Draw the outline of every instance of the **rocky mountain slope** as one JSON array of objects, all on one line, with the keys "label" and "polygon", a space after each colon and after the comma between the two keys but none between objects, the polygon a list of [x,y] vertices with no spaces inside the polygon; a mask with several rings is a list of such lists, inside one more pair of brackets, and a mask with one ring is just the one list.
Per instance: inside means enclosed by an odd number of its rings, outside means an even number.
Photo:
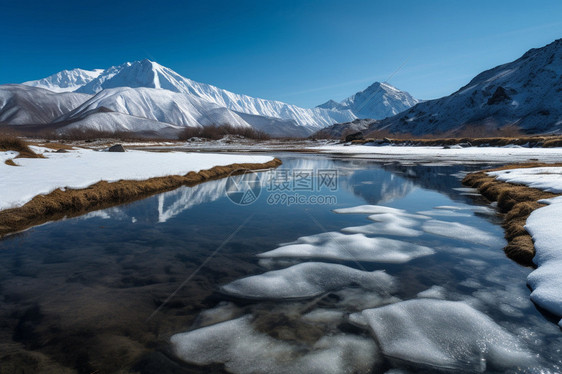
[{"label": "rocky mountain slope", "polygon": [[[531,49],[519,59],[480,73],[467,84],[451,95],[438,99],[422,102],[399,114],[379,121],[371,121],[364,132],[383,130],[393,133],[409,133],[414,135],[435,134],[453,134],[475,128],[482,136],[507,126],[515,127],[526,133],[532,134],[545,133],[562,133],[562,38],[542,48]],[[322,132],[336,134],[341,131],[335,129],[343,125],[338,124]]]}]

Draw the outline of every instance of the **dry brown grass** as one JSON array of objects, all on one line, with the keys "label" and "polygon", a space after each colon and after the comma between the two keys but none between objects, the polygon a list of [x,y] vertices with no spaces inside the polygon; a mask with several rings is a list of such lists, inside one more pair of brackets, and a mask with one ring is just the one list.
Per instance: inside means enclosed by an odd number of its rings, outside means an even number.
[{"label": "dry brown grass", "polygon": [[533,211],[546,205],[537,202],[540,200],[554,197],[559,195],[522,185],[508,183],[496,180],[495,177],[488,175],[486,171],[503,170],[518,168],[546,166],[562,166],[558,164],[528,163],[530,164],[509,165],[494,169],[472,173],[467,175],[463,180],[463,184],[473,187],[478,189],[481,194],[491,201],[497,201],[499,211],[506,214],[504,216],[503,226],[505,233],[505,237],[509,244],[503,249],[508,257],[525,266],[533,266],[532,261],[535,251],[532,239],[529,233],[524,228],[527,219]]},{"label": "dry brown grass", "polygon": [[251,128],[240,128],[227,125],[211,125],[213,126],[195,127],[188,127],[181,131],[177,138],[180,140],[187,140],[194,137],[198,137],[207,139],[216,140],[220,139],[227,135],[239,135],[249,139],[260,140],[269,140],[271,137],[267,134],[261,131]]},{"label": "dry brown grass", "polygon": [[282,163],[278,158],[264,164],[234,164],[226,166],[217,166],[207,170],[203,170],[197,173],[191,172],[183,176],[172,176],[153,178],[143,181],[130,181],[124,180],[112,183],[103,181],[84,189],[73,190],[69,189],[63,191],[58,189],[47,195],[38,195],[22,207],[0,211],[0,237],[24,230],[30,227],[54,220],[81,215],[89,211],[101,209],[129,202],[158,193],[171,190],[183,186],[192,186],[207,181],[225,177],[232,173],[243,173],[244,171],[278,167]]},{"label": "dry brown grass", "polygon": [[504,136],[494,136],[491,134],[486,137],[472,136],[458,136],[428,135],[417,137],[410,134],[392,134],[385,130],[380,130],[367,134],[364,140],[358,140],[353,143],[362,144],[385,138],[389,139],[396,144],[405,144],[419,146],[442,146],[469,143],[473,146],[492,146],[523,145],[530,144],[534,146],[547,148],[556,147],[562,147],[562,136],[538,135]]},{"label": "dry brown grass", "polygon": [[37,146],[48,148],[52,150],[57,151],[61,149],[67,150],[71,150],[75,148],[72,145],[66,144],[60,142],[56,142],[48,141],[44,142],[28,141],[28,144],[32,145]]},{"label": "dry brown grass", "polygon": [[37,154],[30,149],[27,143],[23,140],[17,137],[4,135],[0,135],[0,151],[15,151],[19,153],[17,157],[22,158],[43,158],[43,156]]},{"label": "dry brown grass", "polygon": [[9,166],[19,166],[11,159],[9,159],[4,162],[4,163]]}]

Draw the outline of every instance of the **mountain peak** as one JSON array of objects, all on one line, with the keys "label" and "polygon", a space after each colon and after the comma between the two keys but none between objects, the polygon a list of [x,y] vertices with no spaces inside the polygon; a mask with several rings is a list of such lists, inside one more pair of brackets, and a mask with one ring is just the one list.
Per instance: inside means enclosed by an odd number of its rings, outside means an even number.
[{"label": "mountain peak", "polygon": [[103,71],[102,69],[86,70],[78,68],[70,70],[63,70],[57,73],[51,75],[43,79],[25,82],[23,84],[25,85],[47,89],[56,92],[71,92],[90,82],[98,77]]},{"label": "mountain peak", "polygon": [[318,106],[317,108],[343,110],[350,110],[359,118],[363,118],[382,119],[391,116],[408,109],[420,101],[412,97],[409,93],[402,91],[387,83],[377,81],[373,83],[364,90],[357,93],[338,103],[331,99],[325,103]]}]

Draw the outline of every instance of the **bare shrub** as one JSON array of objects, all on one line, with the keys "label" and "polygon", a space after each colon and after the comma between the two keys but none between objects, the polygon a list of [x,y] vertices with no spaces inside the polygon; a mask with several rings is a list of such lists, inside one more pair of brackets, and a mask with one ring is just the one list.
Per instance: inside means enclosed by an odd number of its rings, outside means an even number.
[{"label": "bare shrub", "polygon": [[217,140],[229,135],[238,135],[248,139],[263,140],[271,139],[269,135],[261,131],[248,127],[234,127],[230,125],[210,125],[212,126],[196,127],[187,127],[178,135],[178,139],[185,140],[195,137],[203,138],[213,140]]}]

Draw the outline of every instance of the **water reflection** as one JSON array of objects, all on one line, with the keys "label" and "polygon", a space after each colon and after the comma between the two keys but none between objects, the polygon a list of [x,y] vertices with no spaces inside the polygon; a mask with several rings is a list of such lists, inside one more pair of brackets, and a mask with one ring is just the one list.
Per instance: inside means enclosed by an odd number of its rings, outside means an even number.
[{"label": "water reflection", "polygon": [[[503,243],[490,245],[463,240],[463,236],[447,237],[430,233],[425,221],[457,221],[457,229],[476,228],[501,242],[503,235],[497,217],[474,215],[473,198],[453,189],[462,187],[457,176],[463,167],[381,165],[362,160],[331,159],[323,156],[282,156],[285,169],[338,169],[337,205],[269,205],[265,195],[249,206],[234,205],[225,195],[225,179],[172,191],[127,205],[95,212],[80,218],[47,224],[0,242],[0,364],[4,372],[16,367],[32,371],[114,372],[135,370],[142,373],[224,371],[223,365],[197,366],[178,360],[169,347],[171,335],[231,320],[230,330],[217,330],[216,334],[224,336],[222,353],[258,364],[226,344],[238,331],[262,365],[273,356],[287,364],[287,358],[300,369],[330,362],[335,371],[353,361],[364,364],[359,370],[405,368],[382,357],[368,331],[349,322],[348,313],[419,297],[462,301],[492,317],[494,321],[541,355],[541,364],[555,372],[560,362],[556,350],[562,347],[559,329],[539,313],[529,300],[525,281],[528,270],[508,261],[501,251]],[[432,249],[423,256],[414,256],[407,262],[359,262],[334,258],[313,260],[356,269],[357,284],[329,290],[306,300],[247,300],[220,293],[220,287],[246,277],[284,269],[309,261],[301,258],[264,258],[256,256],[302,237],[311,237],[325,231],[341,233],[341,229],[374,224],[365,214],[336,214],[331,210],[365,204],[384,204],[404,211],[401,220],[386,218],[374,223],[388,228],[367,236],[389,239],[379,243],[414,243]],[[384,272],[394,279],[385,289],[371,288],[360,272]],[[408,223],[416,235],[405,235],[393,226]],[[429,211],[452,211],[451,204],[458,209],[456,214],[430,216]],[[206,260],[219,247],[219,255]],[[148,319],[159,306],[159,313]]]}]

